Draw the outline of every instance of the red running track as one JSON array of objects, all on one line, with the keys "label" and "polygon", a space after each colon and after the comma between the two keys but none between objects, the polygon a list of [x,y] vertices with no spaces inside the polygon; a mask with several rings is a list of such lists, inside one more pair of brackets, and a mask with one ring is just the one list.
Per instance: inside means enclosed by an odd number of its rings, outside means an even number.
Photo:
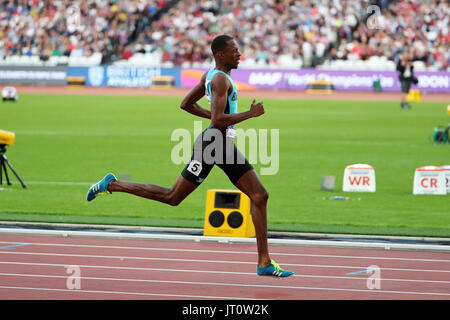
[{"label": "red running track", "polygon": [[250,244],[203,242],[86,238],[0,234],[0,299],[74,299],[78,300],[113,299],[187,300],[200,299],[271,299],[282,300],[317,299],[368,299],[409,299],[450,299],[450,252],[409,251],[392,251],[384,250],[270,245],[271,255],[283,268],[295,271],[295,276],[283,279],[256,276],[256,245]]}]

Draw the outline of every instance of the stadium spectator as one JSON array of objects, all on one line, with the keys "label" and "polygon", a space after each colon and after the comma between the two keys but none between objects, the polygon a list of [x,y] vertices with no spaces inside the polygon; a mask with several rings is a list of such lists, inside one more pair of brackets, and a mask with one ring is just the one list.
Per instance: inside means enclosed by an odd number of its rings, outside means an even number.
[{"label": "stadium spectator", "polygon": [[131,50],[131,46],[126,46],[124,50],[122,52],[121,57],[122,59],[126,59],[127,60],[133,56],[133,51]]},{"label": "stadium spectator", "polygon": [[400,55],[397,65],[397,69],[401,86],[402,95],[401,98],[401,109],[410,109],[411,107],[408,102],[407,97],[412,83],[417,84],[418,80],[414,75],[413,56],[413,52],[405,52]]}]

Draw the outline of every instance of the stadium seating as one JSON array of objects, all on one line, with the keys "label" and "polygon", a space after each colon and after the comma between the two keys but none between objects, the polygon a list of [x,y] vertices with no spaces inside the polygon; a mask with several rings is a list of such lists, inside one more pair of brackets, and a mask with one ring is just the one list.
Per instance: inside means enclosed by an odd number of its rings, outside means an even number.
[{"label": "stadium seating", "polygon": [[[91,66],[107,63],[118,65],[149,66],[208,66],[212,64],[209,49],[210,40],[219,33],[230,33],[240,42],[242,54],[241,69],[273,68],[294,69],[319,67],[326,70],[355,70],[394,71],[396,56],[405,48],[412,48],[415,58],[415,71],[448,70],[450,58],[448,47],[450,36],[448,25],[449,6],[447,2],[434,0],[426,1],[386,0],[378,2],[382,7],[379,29],[371,29],[365,24],[366,2],[341,0],[329,1],[308,0],[291,2],[270,0],[262,2],[250,0],[233,0],[221,1],[215,4],[208,0],[157,0],[75,1],[61,0],[44,5],[41,1],[0,2],[0,65],[47,66],[65,65],[74,66]],[[77,20],[64,28],[62,22],[63,17],[69,20]],[[66,9],[70,6],[75,9],[70,15]],[[29,30],[25,27],[27,22],[31,24]]]},{"label": "stadium seating", "polygon": [[95,0],[91,1],[77,0],[71,1],[64,0],[60,1],[0,1],[0,65],[45,66],[65,65],[76,66],[91,66],[98,65],[104,61],[113,61],[120,57],[124,46],[135,41],[138,33],[164,10],[174,4],[176,0],[144,0],[140,1],[126,0],[106,1]]},{"label": "stadium seating", "polygon": [[378,57],[374,56],[367,60],[355,60],[357,61],[349,60],[341,60],[327,61],[320,67],[324,70],[360,70],[383,71],[396,71],[396,66],[394,61],[388,60],[384,57]]}]

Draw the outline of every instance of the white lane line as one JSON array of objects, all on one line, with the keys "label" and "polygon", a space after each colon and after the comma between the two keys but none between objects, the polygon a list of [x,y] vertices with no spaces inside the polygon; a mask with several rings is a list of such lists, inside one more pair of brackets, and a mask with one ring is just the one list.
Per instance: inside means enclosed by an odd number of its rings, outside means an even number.
[{"label": "white lane line", "polygon": [[22,130],[14,131],[18,134],[23,135],[29,135],[38,136],[36,135],[45,136],[67,136],[84,137],[93,136],[104,137],[102,136],[111,137],[148,137],[163,136],[161,135],[155,135],[154,132],[117,132],[117,130],[112,132],[104,132],[98,131],[100,132],[78,131],[62,131],[56,130],[38,131]]},{"label": "white lane line", "polygon": [[27,184],[32,185],[65,185],[72,186],[70,185],[77,186],[91,186],[91,185],[96,182],[67,182],[49,181],[27,181]]},{"label": "white lane line", "polygon": [[[232,297],[210,296],[186,295],[176,294],[154,293],[132,292],[109,291],[91,290],[83,290],[67,289],[45,288],[26,287],[6,286],[0,286],[0,289],[6,289],[11,290],[15,289],[20,290],[50,291],[59,292],[82,293],[107,294],[127,295],[154,296],[165,297],[188,298],[211,299],[236,300],[261,300],[259,299],[248,298],[240,297]],[[10,291],[7,295],[11,295]]]},{"label": "white lane line", "polygon": [[[450,293],[433,293],[425,292],[403,291],[380,290],[380,289],[375,290],[367,289],[345,288],[324,288],[316,287],[294,286],[269,285],[249,284],[206,282],[182,281],[160,280],[130,279],[118,278],[110,278],[88,277],[81,277],[82,280],[91,280],[114,281],[137,282],[163,283],[174,284],[201,285],[223,286],[240,287],[245,287],[271,289],[275,288],[279,289],[300,290],[318,290],[356,292],[385,293],[402,294],[425,295],[450,296]],[[16,274],[0,273],[0,275],[8,276],[23,277],[57,278],[67,278],[67,276],[43,275],[30,275]]]},{"label": "white lane line", "polygon": [[[173,251],[177,252],[182,251],[190,252],[207,253],[232,254],[234,255],[239,254],[245,254],[256,255],[256,252],[240,251],[215,250],[201,249],[175,248],[145,247],[121,246],[86,245],[80,244],[71,244],[49,243],[31,243],[35,246],[45,246],[66,247],[89,248],[114,249],[135,250],[160,251]],[[271,255],[288,256],[310,257],[329,258],[358,259],[388,260],[412,261],[429,262],[437,262],[450,263],[450,260],[440,259],[407,258],[397,257],[360,256],[354,256],[332,255],[314,254],[292,253],[288,253],[272,252]],[[0,241],[0,243],[11,244],[19,244],[23,242],[14,242]]]},{"label": "white lane line", "polygon": [[[145,240],[176,240],[180,241],[211,242],[242,243],[253,244],[257,243],[255,238],[226,237],[204,236],[200,236],[172,234],[138,233],[110,232],[100,231],[49,230],[16,228],[0,228],[0,233],[7,234],[58,236],[83,237],[92,238],[134,239]],[[378,249],[405,250],[442,251],[450,252],[450,246],[446,245],[422,244],[414,244],[392,243],[388,244],[380,242],[368,242],[324,240],[316,240],[280,239],[269,238],[268,241],[270,245],[294,245],[327,247],[340,248],[361,248],[365,249],[369,248]]]},{"label": "white lane line", "polygon": [[[144,271],[176,272],[199,273],[227,274],[236,275],[236,272],[226,271],[199,270],[193,269],[179,269],[157,268],[124,267],[102,266],[82,265],[77,265],[80,267],[86,268],[113,269],[118,269]],[[337,276],[311,275],[294,274],[294,277],[305,278],[333,279],[360,280],[367,280],[367,277],[359,277]],[[391,281],[394,282],[406,282],[427,283],[446,284],[450,284],[450,281],[438,280],[405,279],[393,278],[382,278],[383,282]],[[44,266],[67,267],[67,264],[56,264],[34,263],[12,262],[0,262],[0,264],[30,265],[35,266]],[[250,275],[254,277],[255,273],[245,272],[239,272],[239,275]]]},{"label": "white lane line", "polygon": [[[89,265],[84,265],[76,264],[81,268],[106,269],[132,270],[139,271],[153,271],[176,272],[183,272],[202,273],[225,274],[231,274],[236,275],[236,272],[226,271],[199,270],[193,269],[173,269],[159,268],[137,267],[115,266],[111,266]],[[42,263],[32,262],[26,262],[4,261],[0,261],[0,264],[5,264],[35,266],[46,266],[63,267],[67,267],[69,264]],[[240,275],[255,275],[255,273],[239,272]]]},{"label": "white lane line", "polygon": [[[76,265],[81,268],[102,269],[141,271],[180,272],[193,273],[221,274],[227,274],[236,275],[236,272],[226,271],[203,270],[191,269],[178,269],[141,267],[109,266],[87,265]],[[332,276],[306,275],[294,274],[294,277],[309,278],[339,279],[368,280],[364,277]],[[41,263],[13,262],[8,262],[2,261],[0,264],[9,265],[7,264],[18,265],[35,266],[58,267],[67,267],[67,264]],[[383,281],[415,282],[434,283],[443,283],[445,284],[450,283],[449,281],[434,280],[425,280],[403,279],[397,279],[383,278]],[[239,272],[239,275],[246,275],[255,276],[255,272]]]},{"label": "white lane line", "polygon": [[[55,253],[27,252],[0,251],[0,255],[4,254],[42,256],[74,257],[83,258],[108,259],[119,259],[138,260],[161,261],[193,262],[203,263],[226,264],[239,264],[256,265],[256,262],[237,261],[215,260],[190,259],[172,258],[141,257],[114,256],[100,255],[73,254]],[[366,268],[366,266],[347,266],[333,265],[301,264],[283,263],[283,266],[304,267],[332,268],[355,269],[361,270]],[[400,271],[425,272],[450,273],[450,270],[415,269],[399,268],[392,268],[382,267],[383,270]]]}]

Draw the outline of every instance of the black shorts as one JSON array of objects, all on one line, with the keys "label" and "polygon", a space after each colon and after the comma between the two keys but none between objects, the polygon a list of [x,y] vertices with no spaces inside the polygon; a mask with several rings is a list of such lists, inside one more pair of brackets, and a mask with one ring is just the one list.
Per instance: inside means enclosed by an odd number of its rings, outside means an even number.
[{"label": "black shorts", "polygon": [[402,94],[403,93],[408,93],[411,87],[412,81],[412,79],[404,78],[405,79],[400,79],[401,87]]},{"label": "black shorts", "polygon": [[226,129],[220,129],[208,128],[196,138],[193,147],[193,154],[190,160],[181,173],[183,177],[199,186],[206,178],[215,164],[221,168],[234,185],[242,176],[246,172],[254,168],[237,148],[234,142],[234,138],[230,138],[226,136]]}]

